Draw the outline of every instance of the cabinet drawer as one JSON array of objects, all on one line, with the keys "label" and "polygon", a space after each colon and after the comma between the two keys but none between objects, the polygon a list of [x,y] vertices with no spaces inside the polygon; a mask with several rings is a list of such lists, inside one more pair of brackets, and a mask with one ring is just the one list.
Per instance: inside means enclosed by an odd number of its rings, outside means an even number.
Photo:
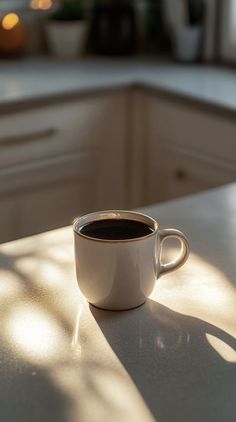
[{"label": "cabinet drawer", "polygon": [[36,161],[26,165],[17,165],[8,169],[0,169],[0,195],[8,195],[14,192],[21,192],[28,189],[37,189],[37,187],[44,186],[51,183],[63,182],[65,180],[79,177],[84,180],[93,179],[96,171],[96,155],[77,152],[78,153],[68,154],[62,157],[57,157],[41,160],[41,162]]},{"label": "cabinet drawer", "polygon": [[0,233],[0,243],[70,224],[77,215],[89,212],[94,211],[96,206],[94,199],[97,193],[97,187],[95,179],[96,165],[96,157],[92,160],[93,156],[80,153],[60,157],[43,160],[39,165],[36,161],[27,166],[18,165],[9,169],[0,170],[0,195],[1,201],[0,216],[0,220],[3,227]]},{"label": "cabinet drawer", "polygon": [[16,201],[18,213],[17,218],[19,230],[17,234],[19,238],[43,232],[49,230],[64,226],[71,225],[74,219],[78,216],[94,211],[93,196],[93,186],[91,180],[82,180],[78,177],[61,183],[56,183],[42,187],[34,191],[28,191],[20,195]]},{"label": "cabinet drawer", "polygon": [[97,148],[99,144],[98,134],[102,133],[107,121],[108,115],[116,112],[114,105],[114,96],[107,95],[96,98],[84,98],[79,100],[41,107],[27,111],[19,112],[0,116],[0,168],[5,168],[16,164],[32,162],[31,160],[40,160],[46,157],[58,156],[71,151]]},{"label": "cabinet drawer", "polygon": [[180,150],[166,147],[160,147],[157,152],[156,160],[152,155],[149,178],[149,187],[148,202],[162,201],[171,199],[212,188],[218,186],[229,183],[236,180],[236,168],[222,164],[214,160],[205,159],[201,157],[192,155]]},{"label": "cabinet drawer", "polygon": [[159,142],[160,137],[167,144],[173,144],[184,147],[197,153],[203,153],[210,157],[214,157],[236,165],[236,124],[232,119],[217,115],[213,115],[210,111],[202,111],[193,106],[189,107],[179,104],[172,103],[167,100],[160,99],[150,96],[149,108],[148,116],[150,136],[153,141]]},{"label": "cabinet drawer", "polygon": [[56,228],[71,224],[75,217],[95,210],[93,202],[93,185],[92,180],[86,180],[76,177],[76,178],[58,183],[49,184],[45,186],[41,186],[36,189],[28,190],[1,199],[0,218],[1,224],[0,239],[0,243],[2,243]]}]

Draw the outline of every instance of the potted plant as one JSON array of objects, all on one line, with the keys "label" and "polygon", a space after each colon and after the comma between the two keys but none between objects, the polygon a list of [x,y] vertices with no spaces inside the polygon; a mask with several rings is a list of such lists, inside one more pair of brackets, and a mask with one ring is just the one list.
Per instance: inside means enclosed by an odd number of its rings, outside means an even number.
[{"label": "potted plant", "polygon": [[135,10],[133,4],[133,0],[94,0],[94,4],[92,9],[91,30],[91,39],[90,41],[92,50],[97,54],[110,55],[114,56],[119,55],[125,55],[134,54],[136,47],[136,21]]},{"label": "potted plant", "polygon": [[82,0],[61,0],[60,4],[56,11],[50,16],[46,26],[46,36],[49,50],[56,57],[64,59],[73,59],[79,56],[83,53],[85,46],[88,29],[88,25],[85,14],[85,9]]}]

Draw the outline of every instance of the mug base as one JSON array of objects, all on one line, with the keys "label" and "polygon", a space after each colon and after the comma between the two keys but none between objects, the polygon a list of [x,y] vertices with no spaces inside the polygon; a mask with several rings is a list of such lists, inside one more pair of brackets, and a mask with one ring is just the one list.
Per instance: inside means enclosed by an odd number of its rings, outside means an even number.
[{"label": "mug base", "polygon": [[143,301],[143,302],[137,305],[130,307],[118,308],[110,306],[109,307],[101,306],[96,305],[90,302],[89,301],[89,305],[97,309],[107,311],[116,312],[120,312],[124,311],[133,310],[138,308],[145,304],[146,300]]}]

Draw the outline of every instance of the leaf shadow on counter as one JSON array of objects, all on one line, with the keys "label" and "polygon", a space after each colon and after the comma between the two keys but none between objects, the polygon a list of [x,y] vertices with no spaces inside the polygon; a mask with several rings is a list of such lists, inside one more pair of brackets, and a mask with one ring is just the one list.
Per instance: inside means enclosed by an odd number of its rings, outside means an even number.
[{"label": "leaf shadow on counter", "polygon": [[202,422],[209,421],[220,422],[224,421],[231,422],[236,421],[236,404],[235,400],[236,380],[236,363],[228,361],[218,353],[208,340],[208,335],[212,336],[234,353],[236,349],[236,339],[224,331],[200,319],[178,313],[148,298],[144,305],[131,311],[116,312],[104,311],[90,305],[90,310],[111,347],[135,383],[157,421],[168,422]]}]

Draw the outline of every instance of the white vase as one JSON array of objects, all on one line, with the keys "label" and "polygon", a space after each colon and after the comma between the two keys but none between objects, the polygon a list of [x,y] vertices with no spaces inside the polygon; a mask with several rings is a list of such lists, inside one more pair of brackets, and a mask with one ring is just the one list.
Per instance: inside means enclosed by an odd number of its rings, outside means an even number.
[{"label": "white vase", "polygon": [[85,21],[52,21],[47,22],[45,30],[46,30],[46,35],[48,47],[49,51],[56,57],[62,59],[75,59],[82,55],[85,48],[88,31],[88,23]]},{"label": "white vase", "polygon": [[202,38],[203,32],[201,26],[185,26],[177,28],[173,32],[173,38],[174,54],[176,59],[183,62],[193,62],[200,58],[202,45]]}]

